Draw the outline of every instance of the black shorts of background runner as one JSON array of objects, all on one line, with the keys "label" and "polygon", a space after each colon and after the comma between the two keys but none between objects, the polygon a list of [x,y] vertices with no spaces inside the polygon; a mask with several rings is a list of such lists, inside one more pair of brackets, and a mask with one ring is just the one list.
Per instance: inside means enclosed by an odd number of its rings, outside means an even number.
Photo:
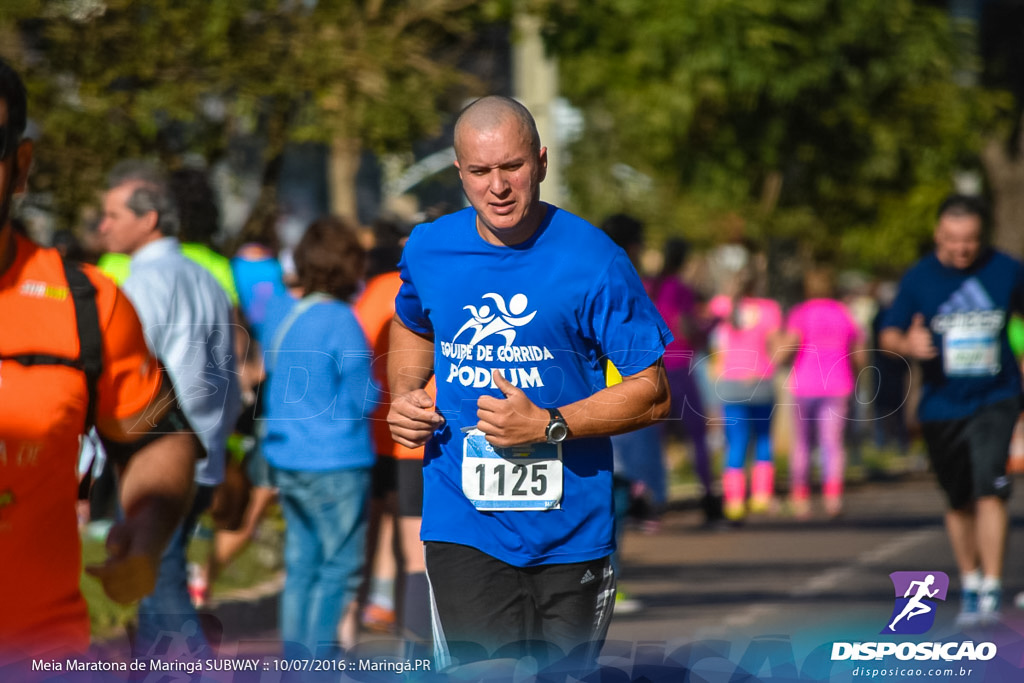
[{"label": "black shorts of background runner", "polygon": [[397,471],[396,458],[390,455],[385,455],[377,454],[371,477],[371,498],[375,500],[381,500],[397,490]]},{"label": "black shorts of background runner", "polygon": [[403,517],[422,517],[423,497],[423,464],[422,459],[396,459],[397,475],[398,516]]},{"label": "black shorts of background runner", "polygon": [[535,656],[542,667],[568,658],[588,666],[594,662],[604,642],[614,605],[615,579],[609,557],[578,563],[518,567],[507,564],[471,547],[450,543],[426,542],[426,563],[434,607],[435,658],[439,667],[488,659],[519,658],[528,655]]},{"label": "black shorts of background runner", "polygon": [[995,496],[1006,500],[1011,492],[1011,481],[1005,474],[1011,438],[1021,407],[1020,400],[1015,397],[984,406],[970,417],[956,420],[922,422],[921,426],[932,467],[952,509],[965,509],[980,497]]}]

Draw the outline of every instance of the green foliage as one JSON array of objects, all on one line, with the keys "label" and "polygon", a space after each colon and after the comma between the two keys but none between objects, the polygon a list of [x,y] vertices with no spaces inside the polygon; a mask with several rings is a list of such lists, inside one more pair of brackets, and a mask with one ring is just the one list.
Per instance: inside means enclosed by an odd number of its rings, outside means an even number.
[{"label": "green foliage", "polygon": [[276,156],[288,141],[345,142],[349,149],[368,147],[378,152],[409,149],[414,141],[438,132],[443,102],[474,83],[455,63],[478,21],[492,19],[501,1],[445,0],[321,0],[317,2],[270,0],[71,0],[45,3],[22,0],[0,14],[0,35],[21,35],[21,48],[3,50],[23,66],[30,89],[30,111],[41,127],[33,189],[51,192],[55,208],[69,222],[81,205],[94,199],[104,173],[119,158],[142,155],[157,156],[173,167],[187,154],[196,152],[212,162],[224,153],[230,134],[257,134],[265,139],[268,157]]},{"label": "green foliage", "polygon": [[[714,217],[735,211],[747,219],[749,237],[795,237],[811,251],[831,251],[851,265],[902,265],[916,255],[918,241],[930,231],[931,215],[919,209],[951,189],[953,171],[975,157],[1001,96],[958,85],[956,76],[972,65],[962,63],[954,29],[944,9],[911,0],[602,0],[540,1],[535,5],[546,16],[548,46],[559,58],[564,93],[586,115],[587,135],[573,148],[569,182],[577,203],[592,215],[628,208],[648,218],[654,228],[711,241],[717,236]],[[625,164],[653,180],[650,191],[638,194],[611,173],[614,164]]]}]

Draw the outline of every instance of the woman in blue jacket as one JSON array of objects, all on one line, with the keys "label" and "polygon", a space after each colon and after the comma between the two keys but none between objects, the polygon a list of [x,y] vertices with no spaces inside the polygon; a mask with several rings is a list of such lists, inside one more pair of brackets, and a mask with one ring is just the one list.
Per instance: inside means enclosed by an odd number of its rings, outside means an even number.
[{"label": "woman in blue jacket", "polygon": [[302,298],[283,295],[268,302],[262,338],[268,375],[261,432],[263,452],[272,469],[286,523],[285,546],[286,580],[281,600],[280,627],[285,655],[328,654],[334,649],[338,623],[358,589],[362,570],[367,520],[367,500],[374,457],[368,420],[378,393],[371,381],[371,354],[359,324],[348,302],[359,286],[365,267],[365,253],[352,229],[340,219],[329,217],[312,223],[293,254]]}]

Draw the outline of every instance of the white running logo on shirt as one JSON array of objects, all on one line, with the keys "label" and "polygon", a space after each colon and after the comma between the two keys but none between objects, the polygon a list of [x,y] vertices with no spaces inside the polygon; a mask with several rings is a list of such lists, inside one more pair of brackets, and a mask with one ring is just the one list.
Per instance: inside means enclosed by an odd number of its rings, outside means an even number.
[{"label": "white running logo on shirt", "polygon": [[513,345],[516,335],[516,328],[528,324],[536,316],[536,311],[522,316],[528,304],[528,298],[522,293],[515,294],[509,301],[507,305],[502,296],[496,293],[485,293],[482,298],[493,301],[499,313],[492,313],[490,306],[485,303],[479,307],[469,305],[462,307],[471,312],[471,318],[458,331],[451,340],[453,343],[468,329],[476,330],[467,344],[471,347],[491,335],[498,334],[505,338],[505,347]]},{"label": "white running logo on shirt", "polygon": [[[438,366],[438,378],[467,387],[496,389],[492,376],[495,369],[518,388],[544,387],[540,364],[555,357],[548,348],[536,345],[516,345],[517,333],[534,319],[538,311],[527,312],[529,301],[527,295],[517,292],[506,301],[502,295],[493,292],[482,295],[484,303],[461,307],[470,312],[470,317],[449,340],[439,340],[440,355],[451,361],[447,374]],[[486,341],[495,336],[503,338],[503,342],[495,345]],[[478,365],[463,364],[476,361]],[[471,336],[465,333],[473,330]]]}]

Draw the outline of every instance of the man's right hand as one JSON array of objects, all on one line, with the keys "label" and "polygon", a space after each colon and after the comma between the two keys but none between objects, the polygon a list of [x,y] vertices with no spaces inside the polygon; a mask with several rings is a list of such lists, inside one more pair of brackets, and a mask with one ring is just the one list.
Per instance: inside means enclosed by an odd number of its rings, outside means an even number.
[{"label": "man's right hand", "polygon": [[918,360],[929,360],[937,357],[938,351],[934,345],[932,333],[925,324],[924,317],[920,312],[913,316],[911,326],[906,330],[904,341],[906,354]]},{"label": "man's right hand", "polygon": [[434,401],[424,389],[418,389],[407,393],[396,396],[391,403],[387,419],[393,439],[399,444],[408,448],[417,448],[424,445],[438,428],[442,426],[445,420],[434,408]]}]

